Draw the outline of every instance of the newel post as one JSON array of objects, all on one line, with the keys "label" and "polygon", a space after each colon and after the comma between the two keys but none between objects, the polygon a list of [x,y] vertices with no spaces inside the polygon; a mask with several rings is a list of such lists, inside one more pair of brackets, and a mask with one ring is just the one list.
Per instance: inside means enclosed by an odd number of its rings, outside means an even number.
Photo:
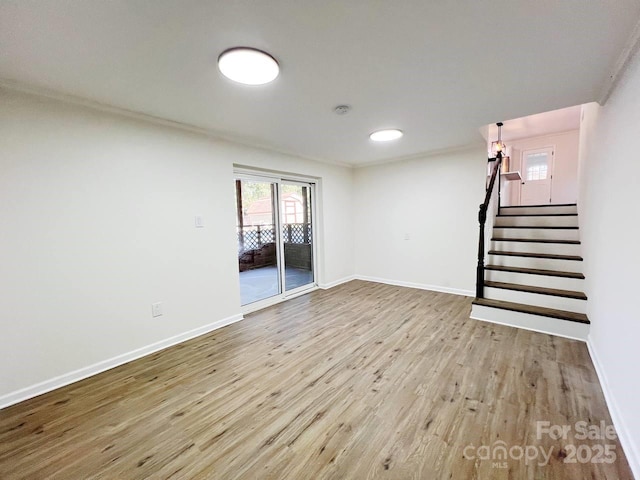
[{"label": "newel post", "polygon": [[487,207],[485,204],[481,204],[479,210],[478,218],[479,222],[479,234],[478,255],[476,285],[476,298],[484,298],[484,261],[485,239],[485,233],[484,235],[487,212]]}]

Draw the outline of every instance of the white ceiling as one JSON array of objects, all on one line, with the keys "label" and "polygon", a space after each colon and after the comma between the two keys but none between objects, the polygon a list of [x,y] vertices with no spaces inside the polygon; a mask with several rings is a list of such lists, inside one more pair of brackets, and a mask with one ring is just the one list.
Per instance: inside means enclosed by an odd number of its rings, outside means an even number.
[{"label": "white ceiling", "polygon": [[[481,142],[480,125],[597,100],[640,14],[639,0],[404,0],[400,1],[374,0],[242,0],[224,1],[202,0],[61,0],[51,1],[3,0],[0,4],[0,78],[44,88],[210,130],[220,136],[320,160],[358,165]],[[260,87],[239,86],[223,78],[217,70],[216,59],[223,50],[235,46],[252,46],[269,52],[281,63],[281,74],[274,83]],[[383,145],[370,142],[368,133],[384,127],[400,128],[406,133],[402,140]],[[345,102],[354,108],[345,116],[334,115],[332,108]]]}]

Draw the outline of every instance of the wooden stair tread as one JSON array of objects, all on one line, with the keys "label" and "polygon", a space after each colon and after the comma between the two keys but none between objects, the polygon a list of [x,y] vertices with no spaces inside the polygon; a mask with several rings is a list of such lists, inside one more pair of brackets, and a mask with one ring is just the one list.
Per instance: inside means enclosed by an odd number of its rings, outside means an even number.
[{"label": "wooden stair tread", "polygon": [[526,217],[543,217],[547,216],[552,217],[579,216],[577,213],[544,213],[528,214],[520,213],[518,214],[514,214],[508,215],[502,214],[498,214],[497,217],[509,218]]},{"label": "wooden stair tread", "polygon": [[541,287],[500,282],[486,281],[483,283],[487,287],[511,290],[523,292],[555,296],[566,298],[570,298],[582,300],[587,300],[586,294],[582,292]]},{"label": "wooden stair tread", "polygon": [[530,205],[508,206],[502,206],[498,207],[501,209],[514,208],[528,208],[549,207],[562,207],[577,206],[577,204],[575,203],[567,203],[565,204],[550,204],[534,205]]},{"label": "wooden stair tread", "polygon": [[536,269],[517,267],[494,265],[488,265],[484,267],[487,270],[501,271],[508,272],[529,274],[551,276],[570,278],[579,279],[584,279],[585,277],[582,273],[572,272],[568,272],[552,270]]},{"label": "wooden stair tread", "polygon": [[517,242],[545,243],[571,244],[576,245],[580,244],[580,240],[569,240],[547,239],[539,239],[517,238],[510,238],[496,237],[492,237],[491,240],[494,241]]},{"label": "wooden stair tread", "polygon": [[495,228],[506,229],[539,229],[560,230],[577,230],[580,228],[577,226],[512,226],[494,225],[494,230]]},{"label": "wooden stair tread", "polygon": [[586,324],[590,324],[588,317],[584,314],[573,312],[542,307],[490,299],[482,298],[484,299],[475,298],[472,303],[476,305],[484,306],[512,311],[543,316],[576,322]]},{"label": "wooden stair tread", "polygon": [[519,257],[536,258],[547,259],[568,260],[575,261],[583,261],[582,256],[568,255],[547,254],[541,253],[518,252],[504,251],[490,250],[487,254],[492,255],[512,256]]}]

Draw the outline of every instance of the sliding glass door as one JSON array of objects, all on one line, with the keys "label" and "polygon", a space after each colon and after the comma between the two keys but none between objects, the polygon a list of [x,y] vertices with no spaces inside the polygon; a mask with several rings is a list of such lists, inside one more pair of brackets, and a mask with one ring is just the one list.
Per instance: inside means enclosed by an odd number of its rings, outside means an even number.
[{"label": "sliding glass door", "polygon": [[256,178],[243,175],[235,179],[236,191],[236,214],[241,301],[243,306],[266,300],[295,294],[315,286],[315,261],[313,231],[314,184],[280,179]]},{"label": "sliding glass door", "polygon": [[284,266],[284,287],[287,292],[314,284],[314,269],[312,215],[311,185],[291,182],[284,182],[280,184],[281,200],[280,214],[281,218]]},{"label": "sliding glass door", "polygon": [[271,182],[246,180],[236,179],[236,213],[238,248],[238,259],[241,288],[241,303],[244,305],[272,297],[281,293],[277,221],[276,184]]}]

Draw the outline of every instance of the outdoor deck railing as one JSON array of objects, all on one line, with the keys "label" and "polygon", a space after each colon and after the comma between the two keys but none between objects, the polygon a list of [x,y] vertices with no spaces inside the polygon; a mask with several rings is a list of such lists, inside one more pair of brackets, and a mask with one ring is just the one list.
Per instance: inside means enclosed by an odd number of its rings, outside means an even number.
[{"label": "outdoor deck railing", "polygon": [[[237,227],[238,249],[240,253],[249,250],[258,249],[267,244],[276,242],[274,224],[266,225],[245,225],[242,227]],[[304,244],[309,243],[312,236],[312,223],[288,223],[282,225],[282,231],[281,233],[284,243],[291,243]]]}]

